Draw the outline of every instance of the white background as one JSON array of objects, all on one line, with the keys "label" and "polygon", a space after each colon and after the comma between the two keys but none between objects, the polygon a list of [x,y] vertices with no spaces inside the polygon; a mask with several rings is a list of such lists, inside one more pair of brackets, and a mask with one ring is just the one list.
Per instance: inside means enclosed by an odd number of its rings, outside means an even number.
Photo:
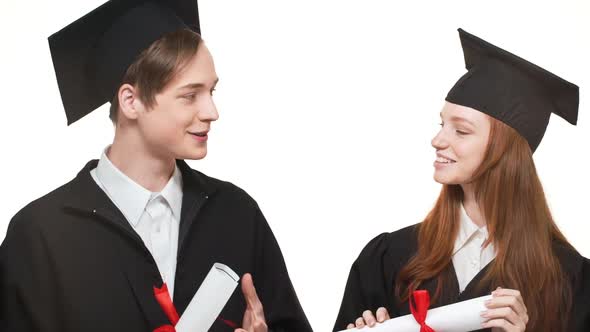
[{"label": "white background", "polygon": [[[262,1],[200,0],[202,33],[215,59],[220,81],[215,99],[221,116],[210,134],[209,154],[205,160],[188,163],[209,175],[233,182],[248,191],[260,204],[282,248],[294,285],[312,326],[318,331],[330,331],[338,310],[350,265],[364,245],[375,235],[421,221],[431,207],[441,187],[432,180],[434,153],[429,141],[438,129],[440,109],[447,91],[464,72],[463,57],[456,29],[460,27],[531,61],[580,86],[581,96],[578,127],[574,127],[554,115],[543,141],[534,157],[554,216],[566,236],[583,255],[590,256],[589,196],[590,88],[590,3],[586,1],[338,1],[334,0]],[[1,65],[0,93],[1,101],[0,240],[12,216],[23,206],[73,178],[89,159],[96,158],[111,140],[113,132],[106,105],[68,128],[61,103],[46,38],[52,33],[101,4],[103,0],[78,0],[28,1],[4,0],[0,3]]]}]

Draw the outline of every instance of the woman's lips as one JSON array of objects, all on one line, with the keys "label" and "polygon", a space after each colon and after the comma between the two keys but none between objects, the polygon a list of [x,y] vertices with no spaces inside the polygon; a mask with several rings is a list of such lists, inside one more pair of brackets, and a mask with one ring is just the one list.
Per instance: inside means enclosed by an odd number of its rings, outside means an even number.
[{"label": "woman's lips", "polygon": [[434,167],[438,169],[440,169],[456,163],[456,161],[439,154],[437,154],[437,157],[435,161],[434,162]]}]

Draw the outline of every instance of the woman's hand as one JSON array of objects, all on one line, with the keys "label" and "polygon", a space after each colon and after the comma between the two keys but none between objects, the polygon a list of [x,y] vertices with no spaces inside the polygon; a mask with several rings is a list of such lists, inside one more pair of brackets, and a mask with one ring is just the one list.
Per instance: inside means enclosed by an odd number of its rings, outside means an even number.
[{"label": "woman's hand", "polygon": [[374,327],[377,322],[381,323],[389,319],[390,319],[389,314],[386,308],[381,307],[376,310],[376,318],[370,310],[363,311],[362,317],[357,318],[354,323],[348,324],[347,329],[360,328],[365,326]]},{"label": "woman's hand", "polygon": [[529,318],[527,313],[527,309],[519,290],[505,289],[498,287],[492,294],[493,298],[485,302],[488,309],[481,314],[486,320],[481,326],[485,328],[492,328],[492,331],[518,332],[525,331]]}]

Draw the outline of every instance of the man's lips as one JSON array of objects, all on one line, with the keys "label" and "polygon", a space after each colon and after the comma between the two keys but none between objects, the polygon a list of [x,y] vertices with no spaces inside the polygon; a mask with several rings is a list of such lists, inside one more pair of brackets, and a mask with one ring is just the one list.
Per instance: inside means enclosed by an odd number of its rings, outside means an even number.
[{"label": "man's lips", "polygon": [[201,131],[199,132],[189,132],[197,141],[202,142],[206,142],[208,138],[208,131]]},{"label": "man's lips", "polygon": [[209,131],[204,131],[194,132],[188,131],[190,132],[188,133],[193,135],[202,137],[207,136],[208,132]]}]

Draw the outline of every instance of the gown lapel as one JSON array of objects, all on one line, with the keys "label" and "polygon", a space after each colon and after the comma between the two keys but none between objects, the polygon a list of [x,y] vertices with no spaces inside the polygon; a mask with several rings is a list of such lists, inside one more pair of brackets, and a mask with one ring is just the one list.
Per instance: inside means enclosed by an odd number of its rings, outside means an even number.
[{"label": "gown lapel", "polygon": [[[493,286],[489,283],[485,284],[481,284],[481,281],[494,261],[493,260],[489,263],[481,270],[476,275],[468,284],[463,291],[457,297],[457,301],[463,301],[474,298],[490,294],[492,290],[491,287]],[[453,272],[454,280],[458,286],[458,283],[455,272],[453,266]],[[450,264],[451,266],[454,264]]]},{"label": "gown lapel", "polygon": [[[459,292],[459,285],[454,267],[451,261],[443,271],[445,283],[438,298],[432,303],[430,307],[433,308],[471,299],[489,294],[491,291],[490,285],[484,285],[480,289],[479,285],[486,272],[493,261],[492,261],[481,270],[467,285],[463,292]],[[437,278],[432,278],[425,281],[420,285],[419,289],[428,291],[431,296],[436,293],[437,285]],[[408,301],[400,304],[399,306],[401,315],[405,315],[410,313]]]},{"label": "gown lapel", "polygon": [[87,215],[90,220],[102,223],[124,237],[129,245],[142,252],[146,259],[134,261],[125,261],[113,262],[113,264],[119,264],[119,268],[126,279],[140,309],[149,326],[151,331],[159,327],[170,323],[155,297],[153,287],[161,287],[163,282],[154,259],[141,238],[125,218],[123,214],[96,183],[90,174],[91,170],[97,166],[98,160],[92,160],[81,170],[73,181],[73,189],[65,200],[64,208],[71,213]]},{"label": "gown lapel", "polygon": [[162,280],[159,273],[154,273],[153,268],[149,265],[142,262],[138,262],[134,264],[130,264],[128,269],[125,272],[130,287],[145,318],[151,331],[163,325],[171,324],[165,313],[160,306],[155,297],[153,287],[162,287]]}]

